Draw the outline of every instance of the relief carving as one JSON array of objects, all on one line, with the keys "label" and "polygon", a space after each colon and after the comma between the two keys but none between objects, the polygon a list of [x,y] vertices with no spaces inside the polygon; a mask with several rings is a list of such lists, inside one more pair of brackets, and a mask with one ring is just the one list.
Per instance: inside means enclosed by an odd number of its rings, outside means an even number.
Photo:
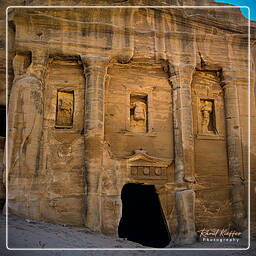
[{"label": "relief carving", "polygon": [[133,109],[134,107],[133,120],[137,121],[142,120],[146,120],[146,104],[142,102],[138,101],[137,101],[133,103],[131,103],[131,109]]},{"label": "relief carving", "polygon": [[155,180],[153,179],[159,180],[163,179],[164,180],[168,178],[167,175],[167,170],[171,172],[171,168],[172,160],[162,159],[150,156],[143,150],[135,150],[135,154],[131,156],[127,157],[128,158],[129,176],[134,179],[140,179]]},{"label": "relief carving", "polygon": [[147,132],[147,108],[147,97],[135,96],[131,96],[130,101],[130,123],[131,131],[136,132]]},{"label": "relief carving", "polygon": [[71,160],[72,154],[72,148],[70,144],[60,144],[57,151],[57,154],[59,158],[68,161],[66,160]]},{"label": "relief carving", "polygon": [[117,222],[119,218],[120,213],[120,209],[121,207],[119,202],[107,197],[104,197],[103,201],[102,202],[103,213],[102,224],[103,232],[106,234],[115,234],[118,224]]},{"label": "relief carving", "polygon": [[35,55],[32,62],[24,75],[20,75],[21,66],[24,67],[23,62],[19,63],[20,59],[15,57],[13,68],[14,66],[15,79],[12,87],[9,104],[9,137],[10,141],[8,149],[9,153],[9,173],[16,173],[16,175],[28,176],[38,173],[39,165],[40,143],[42,138],[43,116],[43,81],[45,70],[44,61],[48,58],[45,55],[45,59],[40,59],[41,63],[37,61],[37,56]]},{"label": "relief carving", "polygon": [[200,100],[200,105],[201,123],[201,130],[203,134],[210,133],[214,133],[214,119],[213,110],[214,112],[213,105],[213,101],[209,100]]},{"label": "relief carving", "polygon": [[145,177],[149,176],[152,178],[166,178],[166,167],[162,167],[148,166],[131,166],[131,176],[136,177],[142,178]]},{"label": "relief carving", "polygon": [[31,63],[30,56],[26,54],[16,54],[13,60],[13,69],[15,73],[15,79],[17,79],[21,76],[25,74],[27,69]]},{"label": "relief carving", "polygon": [[155,175],[160,176],[162,172],[161,169],[162,168],[156,167],[154,171]]},{"label": "relief carving", "polygon": [[203,71],[197,71],[194,77],[192,85],[192,91],[193,111],[193,115],[196,117],[193,126],[194,131],[197,135],[197,139],[208,139],[223,140],[225,132],[225,117],[226,113],[224,109],[223,89],[220,85],[220,80],[216,73],[217,72]]},{"label": "relief carving", "polygon": [[150,174],[150,170],[149,167],[144,167],[143,172],[144,175],[149,175]]},{"label": "relief carving", "polygon": [[73,91],[69,92],[65,91],[58,91],[57,94],[57,103],[56,122],[56,127],[61,128],[72,128],[73,123],[73,119],[74,99],[74,93]]},{"label": "relief carving", "polygon": [[101,179],[102,189],[102,193],[108,195],[116,195],[117,193],[117,175],[115,170],[112,170],[108,169],[110,170],[105,170],[102,175]]}]

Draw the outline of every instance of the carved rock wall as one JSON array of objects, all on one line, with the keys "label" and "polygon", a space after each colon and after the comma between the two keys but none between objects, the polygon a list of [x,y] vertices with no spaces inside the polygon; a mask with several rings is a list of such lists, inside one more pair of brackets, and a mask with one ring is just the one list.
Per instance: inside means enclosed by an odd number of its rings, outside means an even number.
[{"label": "carved rock wall", "polygon": [[[120,194],[124,183],[137,181],[130,177],[128,159],[135,150],[146,150],[148,155],[161,159],[175,160],[168,170],[168,179],[148,181],[146,163],[153,161],[150,157],[138,165],[144,173],[142,183],[156,184],[170,231],[177,235],[177,239],[186,242],[195,241],[194,230],[205,226],[210,217],[214,227],[221,227],[228,222],[243,226],[240,221],[246,219],[246,210],[248,173],[247,148],[248,144],[247,71],[247,21],[240,14],[238,9],[161,9],[152,8],[123,9],[10,9],[10,59],[19,54],[32,55],[35,49],[47,49],[49,56],[46,66],[46,76],[42,79],[43,89],[43,132],[40,157],[39,180],[34,183],[32,191],[16,186],[21,179],[19,174],[10,177],[11,192],[10,197],[13,203],[10,207],[11,212],[52,222],[79,225],[85,224],[90,228],[116,235],[121,212]],[[254,180],[255,149],[252,143],[251,173]],[[19,199],[23,190],[30,193],[31,198]],[[21,186],[31,186],[31,180],[29,175]],[[252,137],[255,132],[255,121],[252,117]],[[210,110],[203,106],[203,100],[210,103]],[[29,4],[42,4],[48,1],[33,1]],[[255,28],[253,24],[252,38],[255,42]],[[195,214],[190,215],[187,209],[195,209]],[[250,112],[255,117],[255,105]],[[252,87],[251,98],[254,102],[254,91]],[[157,4],[146,0],[144,4]],[[108,5],[110,0],[101,2]],[[188,0],[191,5],[197,2]],[[200,129],[204,119],[204,128]],[[128,6],[132,1],[125,2]],[[209,4],[207,0],[201,3]],[[35,203],[39,198],[41,203]],[[30,212],[23,210],[29,208]]]},{"label": "carved rock wall", "polygon": [[[160,64],[148,63],[147,66],[142,63],[133,62],[132,64],[119,64],[109,68],[108,73],[109,77],[109,81],[106,87],[105,102],[105,139],[111,146],[112,153],[116,156],[122,156],[129,155],[134,149],[142,149],[147,151],[149,155],[155,155],[159,157],[173,159],[172,118],[171,110],[172,106],[172,96],[166,73],[163,72]],[[146,95],[147,99],[147,106],[148,132],[133,132],[130,124],[131,120],[130,113],[130,107],[131,95],[137,96]],[[136,125],[140,125],[138,120]]]},{"label": "carved rock wall", "polygon": [[[227,147],[225,121],[224,96],[222,87],[220,85],[220,79],[217,74],[219,72],[196,71],[193,77],[192,88],[194,125],[195,151],[195,168],[196,190],[196,218],[197,227],[202,228],[209,225],[213,228],[219,225],[225,227],[229,224],[231,219],[230,196],[230,188],[228,174]],[[211,223],[207,220],[211,215]]]},{"label": "carved rock wall", "polygon": [[[41,219],[51,222],[76,225],[83,225],[85,187],[84,186],[84,140],[83,136],[84,124],[84,78],[82,65],[73,59],[60,60],[56,59],[52,59],[48,65],[48,69],[45,80],[44,100],[45,104],[44,114],[43,149],[40,192],[42,196],[41,201]],[[55,115],[59,115],[63,122],[61,127]],[[68,93],[71,93],[71,99]]]}]

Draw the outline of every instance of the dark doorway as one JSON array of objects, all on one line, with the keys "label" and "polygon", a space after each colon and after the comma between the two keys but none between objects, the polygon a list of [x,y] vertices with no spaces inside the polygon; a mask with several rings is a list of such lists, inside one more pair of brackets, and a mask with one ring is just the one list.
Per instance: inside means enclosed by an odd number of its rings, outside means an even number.
[{"label": "dark doorway", "polygon": [[131,183],[124,185],[121,196],[123,208],[122,209],[122,217],[118,229],[119,237],[127,239],[141,244],[147,246],[159,248],[167,246],[171,240],[167,225],[165,219],[158,196],[155,189],[154,185],[146,185]]}]

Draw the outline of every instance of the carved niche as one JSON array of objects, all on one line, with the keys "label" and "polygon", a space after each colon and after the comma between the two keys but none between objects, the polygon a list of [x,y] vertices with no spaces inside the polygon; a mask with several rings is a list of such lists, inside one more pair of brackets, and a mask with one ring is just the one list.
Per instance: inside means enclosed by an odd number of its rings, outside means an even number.
[{"label": "carved niche", "polygon": [[73,124],[74,101],[74,91],[57,91],[57,103],[56,116],[56,120],[55,127],[58,128],[72,128]]},{"label": "carved niche", "polygon": [[223,91],[220,85],[220,78],[217,71],[197,71],[194,76],[192,86],[193,115],[195,118],[194,127],[194,131],[197,137],[197,138],[220,139],[224,139],[225,129],[225,117]]},{"label": "carved niche", "polygon": [[171,173],[171,168],[172,160],[168,160],[160,158],[153,157],[148,155],[144,150],[135,150],[135,154],[129,157],[128,158],[128,177],[132,180],[143,180],[147,181],[152,180],[157,180],[165,182],[169,179],[173,180],[173,173]]}]

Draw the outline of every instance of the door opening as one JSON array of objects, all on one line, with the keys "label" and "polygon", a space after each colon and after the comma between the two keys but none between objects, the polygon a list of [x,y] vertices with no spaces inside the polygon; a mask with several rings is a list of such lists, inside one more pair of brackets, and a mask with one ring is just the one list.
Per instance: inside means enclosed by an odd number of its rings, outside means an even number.
[{"label": "door opening", "polygon": [[156,192],[154,185],[145,185],[132,183],[128,183],[123,187],[121,195],[122,203],[122,217],[119,224],[118,231],[119,237],[127,239],[141,244],[147,246],[159,248],[164,247],[168,245],[171,239],[167,225],[161,206],[158,195]]}]

